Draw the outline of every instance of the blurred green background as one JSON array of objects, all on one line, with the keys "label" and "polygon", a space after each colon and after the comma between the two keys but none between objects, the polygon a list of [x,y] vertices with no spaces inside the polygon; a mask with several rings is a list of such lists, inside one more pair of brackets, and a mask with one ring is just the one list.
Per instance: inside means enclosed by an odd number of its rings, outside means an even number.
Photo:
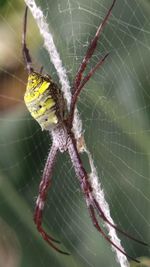
[{"label": "blurred green background", "polygon": [[[59,155],[53,177],[53,185],[48,197],[44,214],[44,226],[54,236],[61,241],[61,248],[71,252],[71,256],[62,256],[51,249],[42,239],[38,233],[33,222],[33,215],[39,184],[47,154],[50,148],[51,141],[48,133],[41,131],[37,123],[33,121],[25,107],[23,97],[26,85],[27,74],[23,64],[21,48],[21,39],[24,9],[24,2],[20,0],[0,0],[0,267],[25,267],[29,266],[80,267],[90,266],[99,267],[115,267],[119,266],[109,244],[97,233],[90,220],[86,205],[69,159],[68,155]],[[99,57],[110,51],[110,55],[104,65],[94,76],[83,91],[79,100],[79,108],[83,122],[86,142],[92,154],[108,202],[110,206],[112,217],[119,227],[145,242],[150,243],[150,141],[149,137],[150,127],[150,18],[150,0],[117,0],[110,19],[101,37],[96,51],[88,66],[87,71],[96,63]],[[56,45],[71,82],[88,45],[100,22],[105,15],[112,1],[100,0],[76,0],[42,0],[37,2],[41,7],[46,17]],[[44,65],[44,73],[48,73],[58,82],[57,74],[49,59],[48,55],[43,46],[43,41],[31,14],[28,16],[28,44],[36,70]],[[142,266],[150,266],[150,250],[120,235],[125,251],[131,256],[140,258]],[[88,170],[87,161],[83,154],[83,161]],[[137,266],[134,262],[130,266]]]}]

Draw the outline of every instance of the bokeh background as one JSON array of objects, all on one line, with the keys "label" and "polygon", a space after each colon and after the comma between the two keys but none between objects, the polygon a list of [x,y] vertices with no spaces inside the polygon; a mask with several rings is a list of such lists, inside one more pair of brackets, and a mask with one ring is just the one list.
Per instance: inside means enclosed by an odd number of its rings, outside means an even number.
[{"label": "bokeh background", "polygon": [[[44,165],[51,142],[48,132],[42,132],[37,123],[33,121],[24,104],[23,97],[26,85],[27,75],[22,59],[21,38],[23,24],[24,2],[20,0],[0,0],[0,267],[22,267],[31,266],[46,267],[50,266],[59,267],[83,267],[87,266],[102,267],[115,267],[119,266],[110,245],[97,233],[92,224],[75,174],[67,155],[59,155],[53,177],[53,185],[49,194],[44,214],[44,226],[54,236],[61,241],[61,248],[72,253],[70,257],[62,256],[51,249],[42,239],[36,230],[33,220],[34,207],[38,193],[38,188]],[[119,227],[145,242],[150,243],[150,121],[150,13],[150,0],[117,0],[110,19],[101,37],[96,51],[88,66],[87,71],[97,62],[98,58],[109,51],[110,55],[105,64],[92,78],[82,93],[79,100],[79,108],[83,122],[86,142],[92,154],[108,202],[110,206],[112,217]],[[71,82],[87,48],[88,44],[111,4],[112,0],[77,0],[42,0],[37,2],[41,7],[46,17],[56,45]],[[33,60],[35,69],[39,70],[42,64],[44,68],[44,72],[49,74],[59,83],[56,71],[50,61],[47,53],[43,47],[43,40],[30,13],[28,19],[28,44]],[[150,266],[150,249],[119,235],[127,254],[141,259],[141,266]],[[82,155],[84,166],[89,169],[86,157]],[[131,266],[137,266],[135,263],[131,262]]]}]

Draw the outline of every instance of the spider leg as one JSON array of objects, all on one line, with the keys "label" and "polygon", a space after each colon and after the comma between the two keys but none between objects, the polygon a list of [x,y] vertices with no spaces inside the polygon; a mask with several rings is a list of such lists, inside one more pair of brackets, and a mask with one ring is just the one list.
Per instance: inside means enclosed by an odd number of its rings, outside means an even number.
[{"label": "spider leg", "polygon": [[80,92],[83,87],[93,75],[97,69],[101,67],[107,57],[108,57],[109,53],[107,53],[103,58],[99,60],[97,64],[96,63],[95,67],[93,67],[85,77],[84,77],[75,93],[73,96],[73,98],[78,96]]},{"label": "spider leg", "polygon": [[125,236],[134,241],[138,243],[143,245],[148,246],[148,244],[142,241],[137,239],[126,232],[122,230],[115,225],[109,220],[108,220],[103,211],[94,197],[93,196],[93,201],[96,208],[101,218],[105,221],[116,230]]},{"label": "spider leg", "polygon": [[87,82],[93,75],[98,68],[102,65],[109,54],[108,52],[103,58],[99,60],[95,67],[93,67],[89,73],[82,79],[82,75],[86,67],[88,62],[92,56],[96,48],[98,40],[100,36],[102,31],[106,24],[108,20],[112,10],[115,4],[116,0],[113,0],[112,4],[107,13],[101,24],[99,26],[93,39],[90,44],[84,57],[81,64],[80,65],[74,80],[73,85],[73,89],[71,102],[70,109],[69,124],[72,125],[72,124],[74,113],[75,108],[78,97],[82,89]]},{"label": "spider leg", "polygon": [[130,256],[126,253],[109,238],[101,228],[98,223],[97,218],[96,218],[93,206],[90,203],[89,207],[89,211],[93,224],[96,228],[108,242],[112,244],[115,248],[123,254],[132,260],[138,263],[140,263],[140,261]]},{"label": "spider leg", "polygon": [[71,102],[70,113],[69,123],[72,124],[74,113],[75,108],[77,100],[78,97],[81,91],[84,86],[89,80],[93,75],[97,69],[101,67],[107,57],[108,57],[109,53],[108,53],[102,58],[101,58],[95,66],[95,67],[92,68],[89,72],[82,80],[80,83],[80,84],[72,96]]},{"label": "spider leg", "polygon": [[39,189],[39,195],[36,202],[36,206],[34,216],[34,221],[36,225],[38,230],[42,236],[45,241],[57,251],[60,253],[68,255],[70,254],[61,250],[52,243],[52,241],[57,243],[61,243],[46,233],[42,226],[42,218],[45,201],[47,196],[48,190],[51,184],[51,181],[52,173],[55,162],[58,149],[57,148],[55,145],[52,145],[52,146],[47,159],[43,174]]},{"label": "spider leg", "polygon": [[22,43],[22,51],[24,60],[26,65],[26,69],[27,69],[29,73],[35,70],[33,68],[32,65],[32,60],[30,55],[29,50],[27,47],[26,42],[26,37],[27,21],[27,16],[28,8],[26,5],[24,17],[23,28]]},{"label": "spider leg", "polygon": [[110,222],[106,217],[104,213],[97,202],[93,196],[92,189],[91,185],[88,179],[88,176],[84,168],[78,152],[76,146],[75,137],[74,139],[73,133],[70,133],[68,139],[68,152],[69,154],[77,176],[81,185],[81,187],[85,197],[92,221],[94,225],[97,229],[104,237],[104,238],[121,252],[129,258],[137,262],[140,262],[138,261],[127,254],[112,241],[109,238],[102,230],[99,225],[97,219],[95,215],[95,211],[94,210],[96,209],[101,218],[114,228],[129,238],[134,240],[135,241],[144,245],[148,245],[147,244],[132,237],[128,234],[121,230]]},{"label": "spider leg", "polygon": [[43,70],[43,66],[41,66],[40,69],[39,73],[42,74]]},{"label": "spider leg", "polygon": [[76,91],[82,79],[82,75],[86,67],[88,62],[92,56],[96,48],[98,40],[100,36],[102,31],[106,24],[108,20],[112,10],[115,4],[116,0],[113,0],[112,4],[107,13],[101,24],[99,26],[93,39],[90,44],[84,57],[81,64],[80,65],[76,75],[75,78],[73,86],[74,90],[73,93],[74,95],[74,91]]}]

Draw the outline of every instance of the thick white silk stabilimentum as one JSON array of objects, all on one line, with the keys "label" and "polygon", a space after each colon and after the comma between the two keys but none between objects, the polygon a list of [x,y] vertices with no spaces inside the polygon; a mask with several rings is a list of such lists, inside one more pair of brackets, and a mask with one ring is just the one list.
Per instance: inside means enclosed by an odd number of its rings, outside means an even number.
[{"label": "thick white silk stabilimentum", "polygon": [[[28,6],[37,24],[44,41],[44,45],[49,54],[51,62],[53,63],[58,75],[62,90],[68,106],[68,110],[70,108],[71,96],[70,86],[66,72],[65,68],[63,66],[58,52],[54,43],[52,35],[49,30],[49,28],[42,11],[36,4],[34,0],[25,0],[26,5]],[[104,193],[101,186],[93,160],[91,154],[88,150],[85,144],[82,144],[83,151],[88,155],[90,166],[91,168],[90,179],[93,190],[94,195],[97,201],[104,212],[109,221],[114,225],[113,219],[111,218],[109,206],[105,199]],[[82,123],[77,110],[76,108],[74,116],[73,128],[76,139],[82,139],[83,134],[82,129]],[[110,224],[105,223],[105,226],[112,241],[124,251],[123,246],[122,248],[121,242],[116,233],[116,230],[109,225]],[[127,258],[112,245],[112,249],[116,252],[116,259],[121,267],[130,267]]]}]

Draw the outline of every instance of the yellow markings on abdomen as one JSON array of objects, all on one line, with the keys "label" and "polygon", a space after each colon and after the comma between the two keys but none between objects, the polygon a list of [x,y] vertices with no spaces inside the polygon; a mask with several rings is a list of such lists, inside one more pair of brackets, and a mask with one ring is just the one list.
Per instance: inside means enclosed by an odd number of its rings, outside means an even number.
[{"label": "yellow markings on abdomen", "polygon": [[[50,82],[48,82],[44,81],[42,84],[41,83],[39,87],[38,84],[34,82],[33,84],[36,86],[34,92],[32,89],[35,87],[32,86],[32,82],[28,82],[27,88],[27,92],[29,93],[26,93],[24,99],[26,103],[31,102],[34,100],[35,100],[41,96],[39,95],[43,95],[44,92],[49,88],[50,84]],[[30,92],[31,90],[33,91],[31,92]]]},{"label": "yellow markings on abdomen", "polygon": [[31,115],[36,119],[41,116],[45,114],[46,112],[47,111],[53,107],[54,107],[55,103],[53,99],[52,98],[48,98],[47,100],[46,98],[46,101],[42,103],[40,100],[39,105],[39,109],[35,109],[37,110],[31,112]]},{"label": "yellow markings on abdomen", "polygon": [[29,111],[34,119],[38,120],[37,121],[40,125],[42,129],[50,130],[55,125],[58,123],[58,118],[56,115],[56,107],[58,103],[57,102],[56,93],[58,92],[52,91],[56,89],[55,88],[54,83],[48,78],[41,75],[37,73],[34,72],[29,75],[28,79],[27,88],[25,93],[24,100]]}]

